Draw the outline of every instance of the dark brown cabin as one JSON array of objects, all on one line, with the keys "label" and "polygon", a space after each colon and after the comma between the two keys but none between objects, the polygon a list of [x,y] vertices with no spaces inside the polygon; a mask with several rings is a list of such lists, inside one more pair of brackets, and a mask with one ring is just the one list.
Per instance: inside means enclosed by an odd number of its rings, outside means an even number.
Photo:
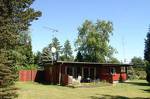
[{"label": "dark brown cabin", "polygon": [[115,83],[119,81],[126,81],[127,79],[127,68],[132,65],[128,64],[119,64],[103,63],[85,62],[72,62],[62,61],[58,61],[53,63],[51,62],[44,62],[44,66],[45,76],[45,81],[48,83],[59,84],[63,84],[65,85],[69,84],[69,76],[72,76],[72,78],[77,79],[80,75],[81,77],[81,82],[87,82],[97,80],[103,81],[104,80],[111,83]]}]

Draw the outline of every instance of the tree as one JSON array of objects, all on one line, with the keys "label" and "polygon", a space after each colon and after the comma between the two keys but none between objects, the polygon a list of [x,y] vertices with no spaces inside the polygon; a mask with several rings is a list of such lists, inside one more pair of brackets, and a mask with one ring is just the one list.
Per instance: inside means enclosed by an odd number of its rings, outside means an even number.
[{"label": "tree", "polygon": [[83,57],[80,51],[78,51],[76,57],[75,61],[80,62],[82,62],[83,61]]},{"label": "tree", "polygon": [[120,63],[120,61],[116,58],[113,57],[109,59],[111,60],[107,61],[110,63]]},{"label": "tree", "polygon": [[51,40],[53,41],[49,44],[49,49],[53,48],[52,47],[56,48],[56,52],[55,55],[57,59],[58,61],[59,59],[59,57],[62,52],[62,47],[61,49],[62,45],[61,47],[60,44],[59,40],[55,37]]},{"label": "tree", "polygon": [[52,39],[52,43],[49,44],[49,48],[55,47],[58,52],[61,52],[61,48],[59,40],[55,37]]},{"label": "tree", "polygon": [[[43,48],[43,50],[41,55],[41,59],[42,63],[44,61],[51,61],[52,59],[52,57],[59,59],[58,58],[58,54],[60,54],[62,52],[59,40],[55,37],[51,40],[53,41],[48,45],[48,47]],[[52,48],[52,47],[56,48],[56,53],[53,53],[56,55],[52,56],[51,48],[52,50]]]},{"label": "tree", "polygon": [[141,67],[145,68],[145,64],[144,60],[140,57],[134,57],[131,59],[131,63],[135,66],[133,67]]},{"label": "tree", "polygon": [[64,44],[64,46],[62,50],[62,53],[61,60],[66,61],[72,61],[73,60],[72,49],[70,43],[69,39],[68,41],[67,39]]},{"label": "tree", "polygon": [[16,60],[17,62],[17,64],[28,65],[35,63],[34,62],[34,58],[32,50],[31,40],[31,36],[29,31],[24,31],[21,33],[19,33],[19,43],[16,48],[16,51],[22,55],[22,57],[24,57],[25,58],[23,62],[18,60]]},{"label": "tree", "polygon": [[37,20],[38,18],[41,14],[42,13],[31,8],[30,7],[34,0],[22,0],[18,2],[17,0],[0,0],[0,42],[4,42],[2,43],[0,43],[0,98],[3,99],[11,99],[15,97],[16,96],[15,89],[17,88],[14,88],[15,74],[16,72],[13,66],[14,66],[14,60],[13,60],[11,55],[13,51],[12,50],[16,51],[16,46],[19,44],[18,39],[19,37],[19,33],[28,30],[28,29],[31,24],[30,24],[33,20]]},{"label": "tree", "polygon": [[45,47],[42,52],[41,56],[41,60],[42,62],[45,61],[50,61],[51,59],[51,53],[49,48],[47,47]]},{"label": "tree", "polygon": [[10,60],[6,58],[8,58],[7,54],[9,54],[5,51],[3,50],[0,50],[0,99],[12,99],[17,96],[16,92],[16,88],[14,86],[15,73],[12,67],[12,62],[7,60]]},{"label": "tree", "polygon": [[146,66],[146,62],[140,57],[133,57],[131,60],[131,64],[133,64],[133,68],[134,72],[133,70],[134,74],[134,75],[136,79],[145,79],[146,77],[146,71],[145,73]]},{"label": "tree", "polygon": [[148,77],[146,77],[148,82],[150,83],[150,27],[149,25],[149,30],[147,34],[147,36],[145,40],[145,47],[144,54],[144,58],[147,62],[146,70],[147,76]]},{"label": "tree", "polygon": [[97,20],[97,22],[95,24],[90,21],[86,20],[81,27],[78,28],[78,37],[75,44],[77,48],[77,50],[81,53],[83,57],[83,61],[98,62],[105,62],[105,57],[107,56],[108,58],[112,57],[113,52],[114,54],[114,49],[108,44],[109,42],[109,38],[112,33],[113,27],[113,26],[112,22],[108,21],[101,20],[103,21]]},{"label": "tree", "polygon": [[32,43],[31,36],[31,35],[29,31],[25,31],[25,32],[21,34],[25,34],[21,36],[23,36],[22,39],[24,39],[24,44],[22,46],[24,47],[23,51],[24,49],[24,53],[21,54],[26,56],[26,60],[25,63],[28,64],[33,64],[34,62],[34,58],[32,50],[32,46],[31,41]]},{"label": "tree", "polygon": [[39,64],[41,61],[42,53],[38,51],[34,56],[34,64]]},{"label": "tree", "polygon": [[33,20],[37,20],[38,18],[41,14],[41,12],[37,11],[33,10],[35,9],[30,8],[30,7],[32,4],[34,0],[27,0],[19,1],[19,2],[15,0],[0,0],[0,24],[1,22],[0,31],[0,41],[2,41],[4,42],[0,44],[0,48],[4,48],[7,49],[15,47],[14,45],[17,45],[18,41],[17,42],[19,34],[20,33],[23,31],[24,31],[28,30],[28,27],[32,24],[30,24]]}]

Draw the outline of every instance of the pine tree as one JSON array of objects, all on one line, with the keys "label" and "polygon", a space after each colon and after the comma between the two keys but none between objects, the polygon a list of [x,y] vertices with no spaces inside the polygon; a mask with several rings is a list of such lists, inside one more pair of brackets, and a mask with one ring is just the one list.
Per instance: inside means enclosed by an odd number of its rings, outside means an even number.
[{"label": "pine tree", "polygon": [[[24,31],[25,32],[19,33],[19,44],[17,45],[16,50],[15,50],[17,53],[20,54],[18,57],[20,58],[23,58],[24,59],[24,61],[20,61],[20,59],[19,60],[16,60],[16,64],[29,65],[34,63],[34,57],[32,52],[32,45],[31,45],[31,36],[29,31]],[[17,55],[14,55],[14,57],[17,57]],[[23,57],[20,57],[20,55]]]},{"label": "pine tree", "polygon": [[61,48],[60,43],[58,39],[59,38],[54,37],[52,40],[52,43],[49,44],[49,48],[52,49],[50,48],[55,47],[57,51],[57,52],[61,52]]},{"label": "pine tree", "polygon": [[150,27],[149,25],[149,30],[147,34],[147,38],[145,40],[145,47],[144,54],[144,58],[147,62],[146,73],[147,73],[147,77],[146,77],[148,82],[150,83]]},{"label": "pine tree", "polygon": [[50,61],[51,59],[51,53],[49,48],[47,47],[45,47],[42,52],[41,56],[41,60],[42,62],[46,61]]},{"label": "pine tree", "polygon": [[77,54],[75,61],[80,62],[82,62],[83,61],[83,57],[80,51],[78,51]]},{"label": "pine tree", "polygon": [[37,16],[38,18],[41,14],[42,13],[31,8],[30,7],[34,0],[23,0],[19,1],[15,0],[0,0],[0,42],[3,42],[1,43],[0,44],[0,99],[12,99],[16,96],[14,84],[15,78],[16,77],[15,74],[16,72],[14,68],[14,62],[15,62],[12,57],[12,52],[16,50],[16,46],[20,43],[18,41],[19,35],[20,32],[27,31],[29,27],[32,24],[30,24],[33,20],[37,20]]},{"label": "pine tree", "polygon": [[8,55],[7,57],[7,52],[3,50],[0,50],[0,99],[12,99],[16,97],[17,96],[16,92],[16,88],[14,86],[14,80],[16,76],[15,77],[15,73],[12,67],[12,62],[7,59]]},{"label": "pine tree", "polygon": [[73,60],[72,49],[70,43],[69,39],[68,41],[67,39],[65,43],[64,44],[64,48],[63,46],[62,53],[61,60],[66,61],[72,61]]},{"label": "pine tree", "polygon": [[41,60],[42,53],[38,51],[34,56],[34,64],[38,64],[42,61]]},{"label": "pine tree", "polygon": [[[52,40],[52,41],[49,45],[49,49],[53,48],[52,47],[56,48],[56,53],[54,53],[54,56],[55,60],[60,60],[60,58],[59,57],[62,52],[62,46],[61,46],[59,41],[58,38],[54,37]],[[52,53],[52,52],[51,51],[51,53]]]}]

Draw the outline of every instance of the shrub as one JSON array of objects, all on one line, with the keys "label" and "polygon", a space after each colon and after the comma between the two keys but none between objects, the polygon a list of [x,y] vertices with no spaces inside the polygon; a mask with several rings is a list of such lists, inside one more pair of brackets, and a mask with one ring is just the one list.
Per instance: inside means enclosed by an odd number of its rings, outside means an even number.
[{"label": "shrub", "polygon": [[131,67],[128,68],[128,74],[127,72],[128,78],[129,80],[133,80],[138,78],[137,77],[133,68]]},{"label": "shrub", "polygon": [[30,65],[26,65],[24,66],[20,65],[22,66],[16,65],[15,68],[17,71],[22,70],[33,70],[38,69],[38,65],[32,64]]}]

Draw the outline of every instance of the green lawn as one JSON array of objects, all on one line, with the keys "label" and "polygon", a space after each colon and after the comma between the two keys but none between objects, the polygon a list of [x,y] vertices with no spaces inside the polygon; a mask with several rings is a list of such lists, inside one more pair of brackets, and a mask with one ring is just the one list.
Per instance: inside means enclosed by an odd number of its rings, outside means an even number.
[{"label": "green lawn", "polygon": [[150,86],[148,86],[147,82],[143,80],[136,80],[126,83],[119,83],[114,85],[101,87],[85,88],[72,88],[60,86],[54,85],[44,85],[36,83],[30,82],[18,82],[17,81],[16,86],[21,89],[18,91],[19,95],[20,96],[16,99],[117,99],[126,99],[130,98],[135,99],[150,99]]}]

